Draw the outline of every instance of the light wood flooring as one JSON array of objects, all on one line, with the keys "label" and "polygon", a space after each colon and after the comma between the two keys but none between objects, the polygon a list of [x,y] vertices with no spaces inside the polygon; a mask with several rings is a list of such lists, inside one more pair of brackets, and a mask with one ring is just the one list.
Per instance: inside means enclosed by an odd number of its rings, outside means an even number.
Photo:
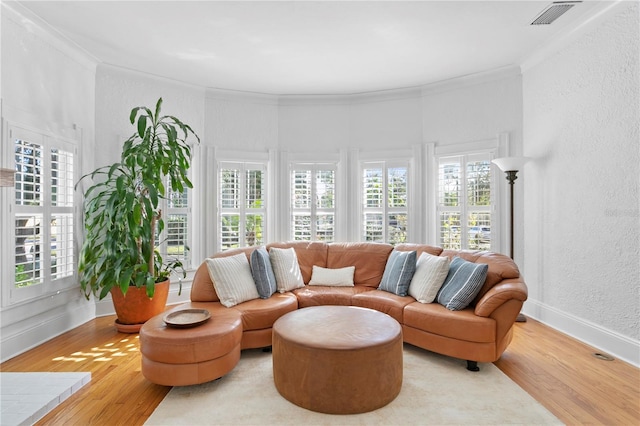
[{"label": "light wood flooring", "polygon": [[[495,365],[566,424],[640,425],[640,370],[619,360],[602,361],[592,355],[596,350],[529,318],[526,323],[516,323],[513,342]],[[38,425],[142,425],[171,388],[150,383],[141,375],[138,335],[119,334],[113,326],[114,316],[97,318],[0,365],[0,371],[7,372],[45,371],[56,372],[91,371],[92,381],[43,418]]]}]

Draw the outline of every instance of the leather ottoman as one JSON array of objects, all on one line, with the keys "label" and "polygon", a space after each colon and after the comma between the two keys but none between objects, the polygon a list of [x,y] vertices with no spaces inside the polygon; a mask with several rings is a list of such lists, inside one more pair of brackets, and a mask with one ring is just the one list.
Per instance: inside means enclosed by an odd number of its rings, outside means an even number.
[{"label": "leather ottoman", "polygon": [[289,313],[278,319],[273,326],[273,372],[275,386],[281,395],[294,404],[313,411],[331,414],[351,414],[368,412],[384,406],[393,400],[400,392],[403,375],[403,348],[402,331],[398,322],[386,314],[371,309],[349,306],[320,306],[305,308]]},{"label": "leather ottoman", "polygon": [[141,368],[142,374],[150,381],[157,384],[169,386],[183,386],[204,383],[221,377],[233,369],[239,361],[241,350],[242,328],[240,312],[213,304],[193,302],[181,305],[179,309],[207,309],[212,317],[205,323],[192,328],[173,328],[166,325],[163,318],[171,311],[153,317],[142,326],[139,334],[142,359]]}]

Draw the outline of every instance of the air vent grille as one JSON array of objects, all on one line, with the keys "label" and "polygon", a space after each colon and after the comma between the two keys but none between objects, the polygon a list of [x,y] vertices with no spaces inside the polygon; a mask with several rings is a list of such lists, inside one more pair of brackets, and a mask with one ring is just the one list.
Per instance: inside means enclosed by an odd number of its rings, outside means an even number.
[{"label": "air vent grille", "polygon": [[581,1],[572,1],[570,2],[555,2],[545,8],[531,23],[531,25],[548,25],[552,23],[562,15]]}]

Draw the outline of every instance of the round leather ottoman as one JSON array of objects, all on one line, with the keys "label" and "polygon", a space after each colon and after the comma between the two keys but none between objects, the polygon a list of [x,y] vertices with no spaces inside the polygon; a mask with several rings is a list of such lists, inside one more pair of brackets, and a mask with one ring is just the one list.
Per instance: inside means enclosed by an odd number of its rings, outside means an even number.
[{"label": "round leather ottoman", "polygon": [[400,392],[403,375],[403,345],[401,328],[398,322],[386,314],[371,309],[348,306],[320,306],[305,308],[289,313],[278,319],[273,326],[273,371],[275,386],[281,395],[294,404],[313,411],[331,414],[351,414],[368,412],[384,406],[393,400]]},{"label": "round leather ottoman", "polygon": [[[151,318],[140,328],[140,350],[142,357],[141,372],[150,381],[157,384],[169,386],[181,386],[198,384],[217,379],[232,370],[239,361],[241,351],[240,346],[242,336],[241,315],[238,311],[209,303],[196,303],[192,302]],[[190,308],[207,309],[212,317],[205,323],[192,328],[172,328],[165,325],[164,318],[169,312]]]}]

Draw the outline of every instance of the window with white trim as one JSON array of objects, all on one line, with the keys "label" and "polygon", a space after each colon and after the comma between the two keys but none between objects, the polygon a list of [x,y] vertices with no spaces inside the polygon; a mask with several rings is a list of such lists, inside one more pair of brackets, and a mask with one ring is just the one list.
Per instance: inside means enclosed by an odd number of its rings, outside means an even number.
[{"label": "window with white trim", "polygon": [[170,179],[167,179],[166,191],[167,195],[165,199],[161,201],[161,207],[165,227],[163,231],[157,238],[159,251],[165,261],[172,259],[179,260],[185,268],[191,267],[190,243],[191,235],[190,231],[191,217],[191,191],[185,187],[182,192],[174,190],[171,186]]},{"label": "window with white trim", "polygon": [[291,164],[291,212],[292,216],[291,235],[292,240],[317,240],[329,242],[335,241],[335,225],[336,203],[335,195],[336,183],[336,166],[332,164]]},{"label": "window with white trim", "polygon": [[256,163],[228,162],[221,162],[219,172],[219,189],[218,193],[219,207],[219,245],[222,250],[239,247],[263,245],[265,241],[266,213],[265,199],[266,181],[266,164]]},{"label": "window with white trim", "polygon": [[463,155],[442,157],[438,159],[438,230],[439,244],[446,249],[464,249],[487,250],[491,249],[492,204],[491,181],[491,153],[479,153]]},{"label": "window with white trim", "polygon": [[385,242],[392,244],[407,242],[408,220],[408,164],[384,162],[363,163],[361,172],[362,196],[362,237],[364,241]]},{"label": "window with white trim", "polygon": [[12,264],[14,281],[10,293],[10,299],[14,301],[27,299],[75,285],[77,257],[74,248],[74,219],[75,215],[74,186],[76,178],[77,151],[75,142],[11,126],[9,130],[9,138],[13,145],[15,176],[14,195],[12,215],[15,250]]}]

